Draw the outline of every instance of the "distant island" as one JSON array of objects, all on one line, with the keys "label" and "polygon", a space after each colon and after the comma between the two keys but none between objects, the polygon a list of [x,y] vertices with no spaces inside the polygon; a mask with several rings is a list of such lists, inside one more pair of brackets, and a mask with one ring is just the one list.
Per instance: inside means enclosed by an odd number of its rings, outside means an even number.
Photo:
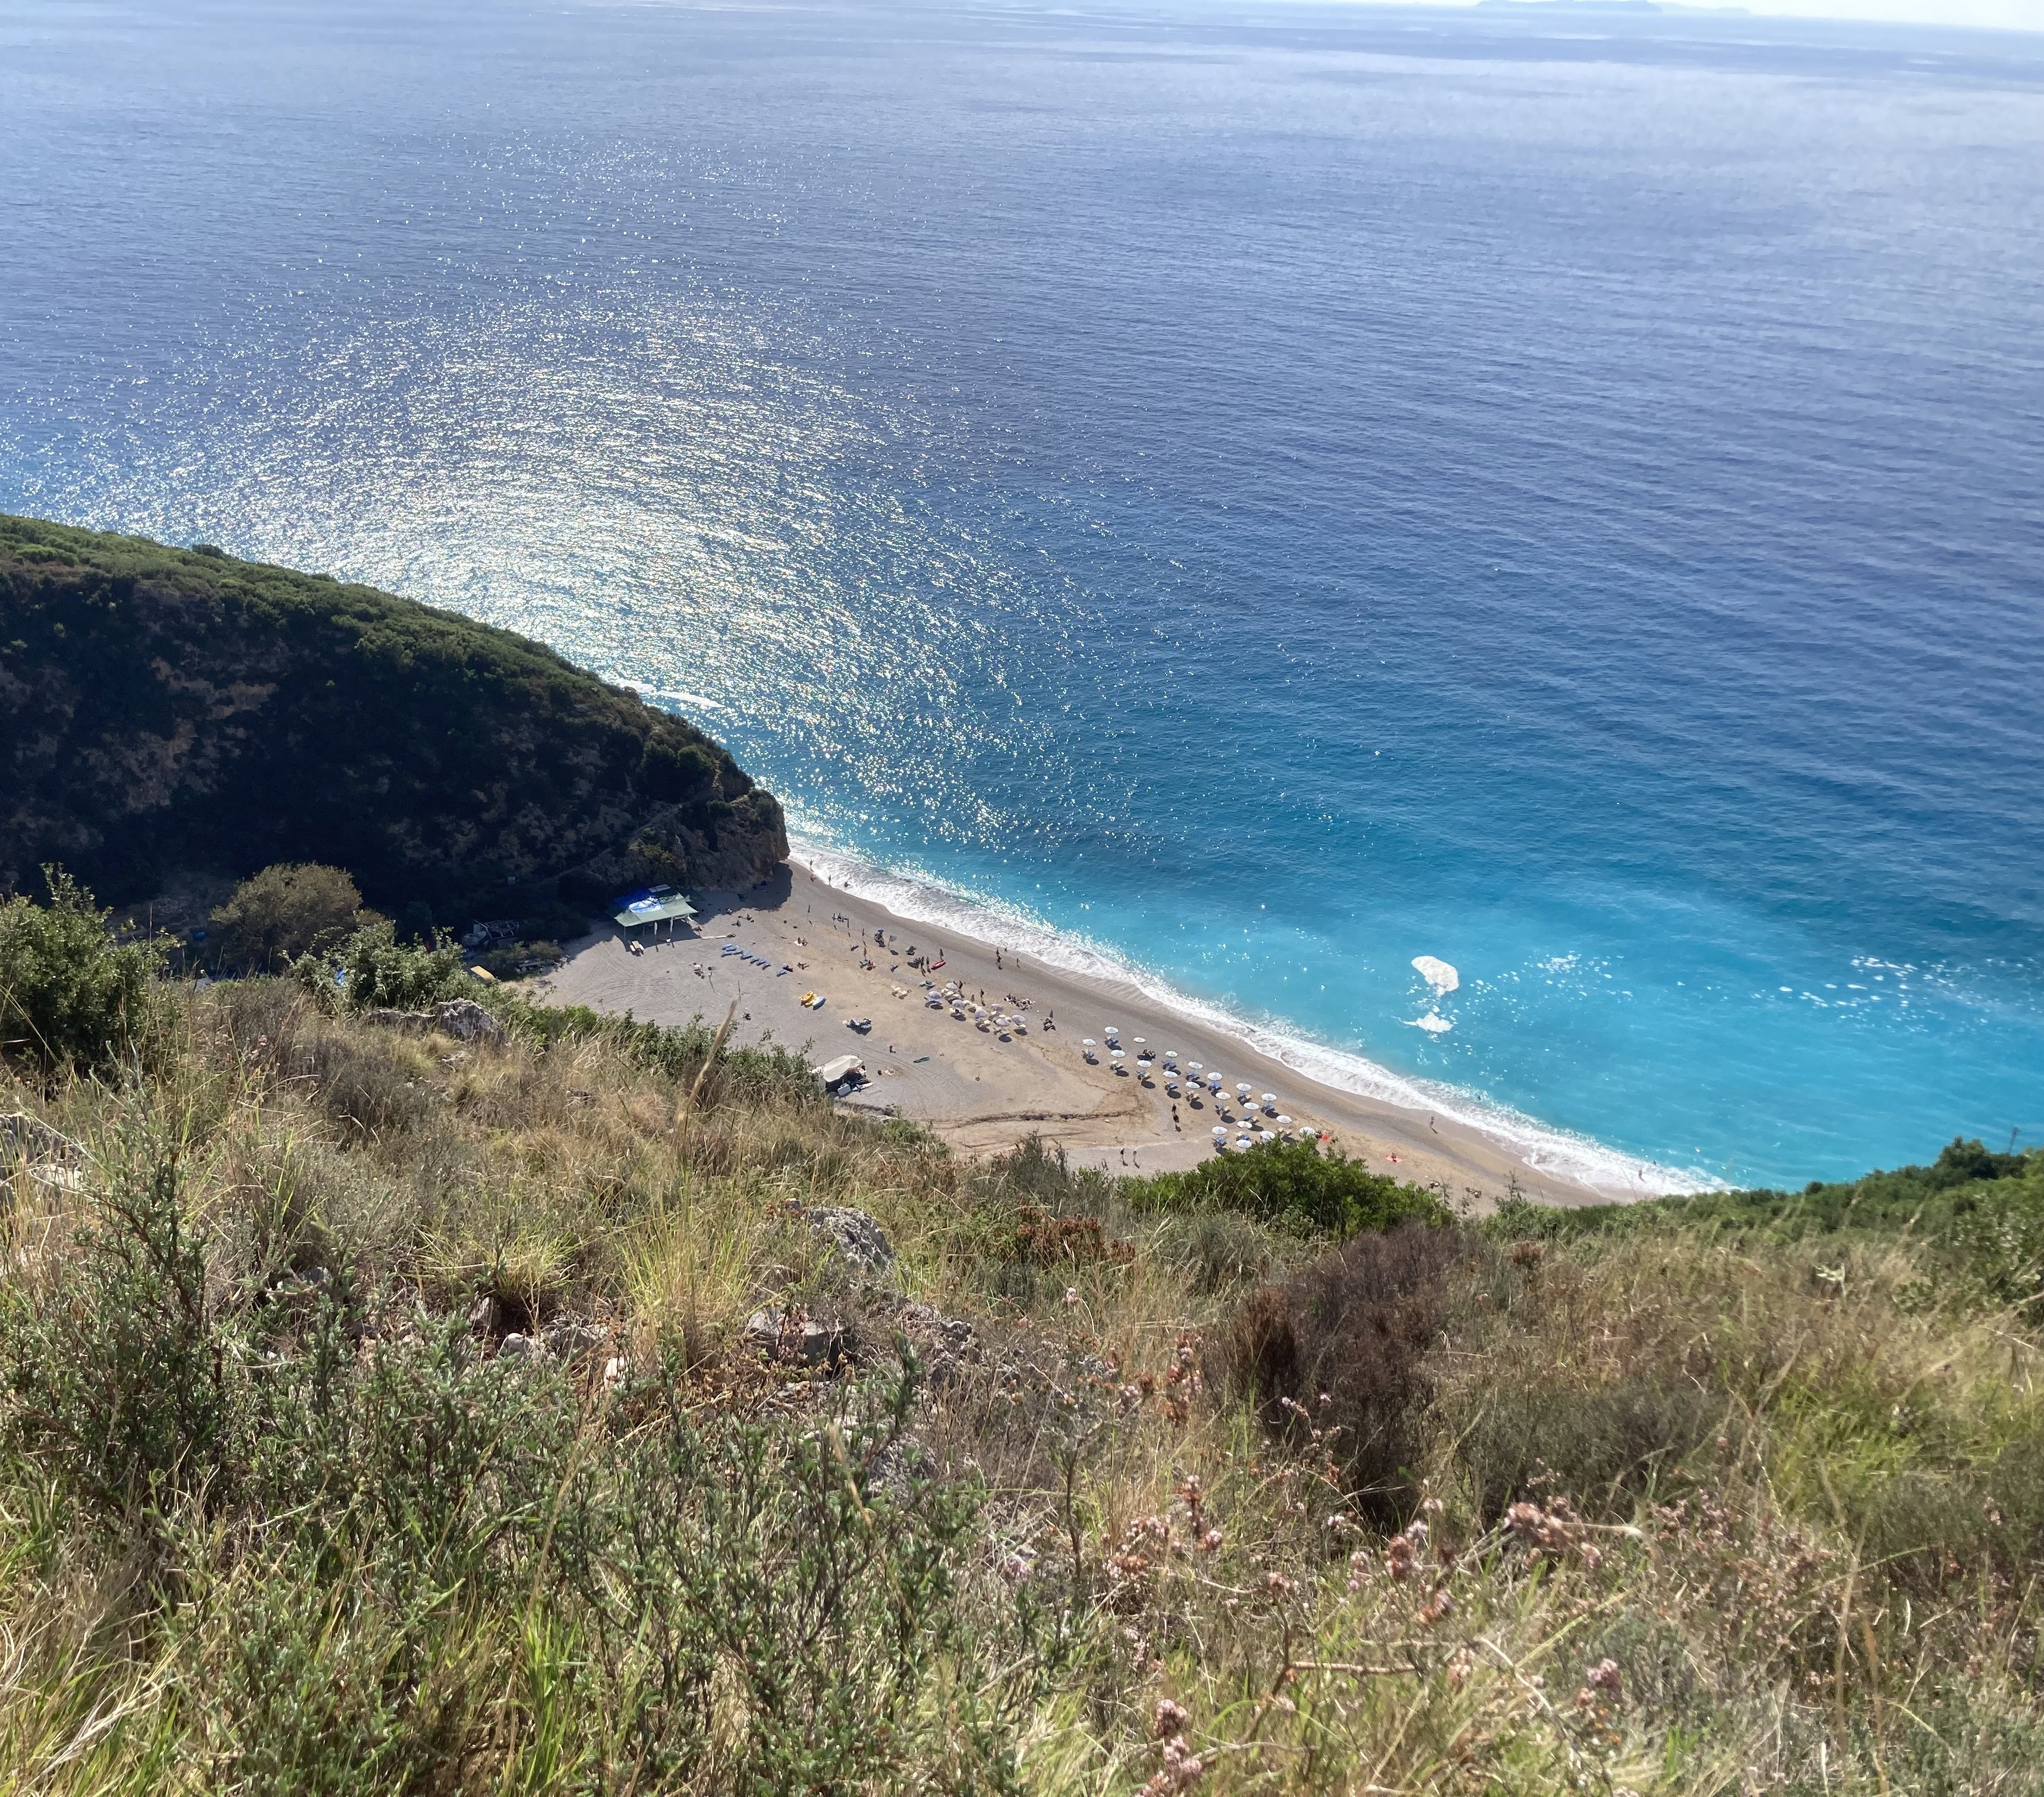
[{"label": "distant island", "polygon": [[0,891],[28,888],[42,862],[58,862],[117,904],[140,902],[184,873],[237,877],[277,862],[332,861],[352,870],[367,900],[397,916],[457,926],[476,914],[590,913],[621,888],[653,881],[743,889],[773,873],[789,852],[781,805],[707,735],[523,637],[364,586],[238,559],[208,544],[177,549],[144,539],[0,514]]}]

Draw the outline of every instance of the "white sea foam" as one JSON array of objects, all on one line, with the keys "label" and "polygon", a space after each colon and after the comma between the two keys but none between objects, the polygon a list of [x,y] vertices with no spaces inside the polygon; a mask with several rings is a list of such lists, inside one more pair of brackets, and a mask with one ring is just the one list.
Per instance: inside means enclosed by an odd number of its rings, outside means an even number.
[{"label": "white sea foam", "polygon": [[1427,983],[1437,998],[1458,990],[1460,983],[1458,970],[1450,963],[1433,956],[1424,954],[1413,958],[1411,964]]},{"label": "white sea foam", "polygon": [[1358,1054],[1226,1013],[1174,988],[1157,974],[1078,935],[1055,930],[1009,902],[962,893],[920,869],[889,870],[872,865],[825,843],[790,835],[792,858],[833,885],[909,920],[986,945],[1030,956],[1060,970],[1090,979],[1120,982],[1208,1027],[1220,1030],[1307,1079],[1347,1093],[1447,1119],[1479,1132],[1521,1159],[1531,1169],[1620,1200],[1665,1192],[1723,1189],[1723,1182],[1699,1169],[1681,1169],[1639,1159],[1574,1132],[1558,1129],[1452,1084],[1400,1074]]}]

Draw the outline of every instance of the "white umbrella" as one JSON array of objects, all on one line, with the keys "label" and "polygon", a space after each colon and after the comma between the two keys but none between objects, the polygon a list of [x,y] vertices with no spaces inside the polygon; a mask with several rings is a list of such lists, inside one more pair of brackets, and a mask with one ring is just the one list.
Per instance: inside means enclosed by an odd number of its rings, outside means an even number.
[{"label": "white umbrella", "polygon": [[1262,1101],[1267,1105],[1277,1103],[1277,1096],[1274,1092],[1266,1092],[1261,1095]]},{"label": "white umbrella", "polygon": [[1265,1130],[1259,1132],[1261,1138],[1264,1142],[1270,1142],[1274,1141],[1276,1138],[1273,1132],[1268,1130]]},{"label": "white umbrella", "polygon": [[1200,1073],[1202,1069],[1202,1063],[1195,1061],[1188,1063],[1188,1070],[1195,1073]]},{"label": "white umbrella", "polygon": [[1137,1036],[1132,1039],[1135,1045],[1139,1047],[1145,1045],[1146,1039]]},{"label": "white umbrella", "polygon": [[1224,1127],[1216,1125],[1212,1128],[1212,1134],[1216,1138],[1224,1140],[1228,1133]]},{"label": "white umbrella", "polygon": [[1288,1128],[1292,1127],[1293,1120],[1288,1116],[1281,1115],[1275,1120],[1281,1127]]},{"label": "white umbrella", "polygon": [[1082,1039],[1082,1046],[1090,1048],[1097,1046],[1093,1038]]}]

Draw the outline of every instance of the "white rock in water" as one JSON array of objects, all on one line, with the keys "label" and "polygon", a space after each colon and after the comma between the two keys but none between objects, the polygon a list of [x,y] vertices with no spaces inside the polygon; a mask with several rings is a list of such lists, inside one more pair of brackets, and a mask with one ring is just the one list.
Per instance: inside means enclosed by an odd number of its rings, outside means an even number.
[{"label": "white rock in water", "polygon": [[1411,964],[1427,981],[1438,996],[1455,991],[1459,986],[1459,977],[1456,967],[1430,954],[1414,957]]},{"label": "white rock in water", "polygon": [[1431,1035],[1436,1035],[1449,1031],[1453,1027],[1452,1023],[1439,1016],[1437,1011],[1430,1011],[1427,1015],[1418,1019],[1408,1020],[1408,1026],[1420,1028]]}]

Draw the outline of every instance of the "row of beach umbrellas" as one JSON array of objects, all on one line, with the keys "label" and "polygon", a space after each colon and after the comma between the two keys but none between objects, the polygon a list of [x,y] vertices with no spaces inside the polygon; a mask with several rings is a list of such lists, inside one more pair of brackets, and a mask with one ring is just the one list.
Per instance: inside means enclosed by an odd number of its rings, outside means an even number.
[{"label": "row of beach umbrellas", "polygon": [[[1207,1069],[1201,1062],[1187,1062],[1181,1070],[1177,1050],[1166,1050],[1162,1056],[1162,1069],[1174,1096],[1181,1079],[1189,1088],[1203,1088],[1218,1098],[1226,1082],[1219,1070]],[[1237,1100],[1245,1110],[1261,1109],[1281,1131],[1293,1127],[1293,1119],[1277,1112],[1278,1094],[1266,1091],[1257,1098],[1249,1081],[1238,1081],[1235,1089]],[[1110,1060],[1119,1066],[1128,1059],[1117,1027],[1103,1026],[1102,1035]],[[1246,1150],[1259,1140],[1266,1143],[1278,1139],[1278,1135],[1268,1127],[1241,1132],[1236,1146]],[[1132,1037],[1139,1066],[1157,1058],[1142,1037]],[[1227,1126],[1216,1125],[1212,1132],[1217,1146],[1225,1148],[1230,1132]],[[1082,1045],[1090,1059],[1101,1042],[1089,1037],[1082,1039]]]}]

